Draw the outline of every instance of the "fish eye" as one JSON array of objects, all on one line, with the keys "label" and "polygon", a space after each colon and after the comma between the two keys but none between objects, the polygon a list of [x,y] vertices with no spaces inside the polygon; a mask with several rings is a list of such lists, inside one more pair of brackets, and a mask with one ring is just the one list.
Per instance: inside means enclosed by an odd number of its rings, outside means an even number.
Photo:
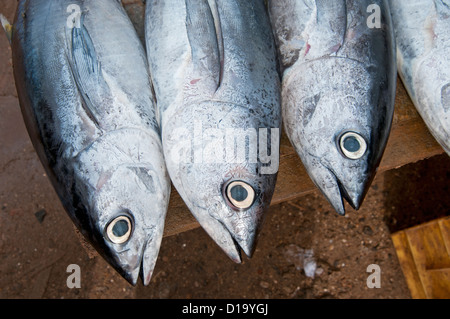
[{"label": "fish eye", "polygon": [[121,244],[126,242],[131,236],[132,227],[132,223],[130,218],[124,215],[117,217],[111,221],[107,227],[107,231],[106,232],[108,239],[112,242],[116,244]]},{"label": "fish eye", "polygon": [[365,153],[367,149],[367,144],[364,138],[360,134],[353,132],[347,132],[342,134],[339,140],[339,146],[344,156],[350,159],[358,159],[362,157]]},{"label": "fish eye", "polygon": [[240,181],[232,181],[226,188],[226,195],[230,203],[234,206],[239,209],[246,209],[250,207],[253,203],[255,198],[255,192],[252,186],[244,182]]}]

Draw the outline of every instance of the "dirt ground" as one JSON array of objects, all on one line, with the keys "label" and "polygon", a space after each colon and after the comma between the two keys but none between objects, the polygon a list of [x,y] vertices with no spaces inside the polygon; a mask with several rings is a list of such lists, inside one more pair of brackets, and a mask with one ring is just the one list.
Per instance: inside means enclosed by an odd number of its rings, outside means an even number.
[{"label": "dirt ground", "polygon": [[[81,242],[44,172],[26,132],[18,105],[11,68],[10,51],[6,38],[0,33],[0,298],[155,298],[228,298],[316,299],[325,298],[384,299],[411,298],[390,237],[391,233],[450,213],[450,157],[441,155],[377,175],[361,209],[356,212],[347,205],[348,215],[339,217],[318,191],[293,201],[272,206],[268,214],[253,258],[243,257],[243,264],[234,264],[207,235],[201,228],[164,238],[152,280],[146,288],[140,283],[135,287],[130,285],[99,257],[91,258]],[[72,264],[80,265],[81,272],[81,288],[69,289],[66,284],[68,276],[67,267]],[[381,270],[381,288],[367,288],[367,266],[377,264]],[[0,11],[12,19],[16,0],[1,0]]]}]

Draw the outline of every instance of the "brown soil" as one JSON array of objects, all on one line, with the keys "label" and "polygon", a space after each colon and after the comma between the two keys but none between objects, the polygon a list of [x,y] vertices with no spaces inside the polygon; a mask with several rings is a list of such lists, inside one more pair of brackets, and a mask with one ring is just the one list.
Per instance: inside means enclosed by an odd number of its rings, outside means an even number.
[{"label": "brown soil", "polygon": [[[140,283],[135,287],[131,286],[99,257],[91,258],[82,244],[48,180],[27,135],[18,106],[11,70],[10,50],[5,37],[0,36],[0,246],[0,298],[275,298],[411,298],[390,237],[392,232],[449,214],[450,159],[446,154],[380,174],[376,178],[361,209],[357,212],[347,206],[347,217],[338,216],[318,191],[296,200],[273,206],[268,214],[253,258],[243,257],[243,264],[234,264],[200,228],[163,239],[159,257],[150,286],[145,287]],[[68,289],[66,282],[69,275],[66,270],[69,264],[78,264],[81,270],[81,289]],[[375,263],[381,268],[381,288],[368,288],[366,282],[369,274],[366,267]],[[12,19],[16,4],[16,0],[4,0],[0,6],[0,11]],[[305,265],[308,260],[315,262],[315,270],[311,275]]]}]

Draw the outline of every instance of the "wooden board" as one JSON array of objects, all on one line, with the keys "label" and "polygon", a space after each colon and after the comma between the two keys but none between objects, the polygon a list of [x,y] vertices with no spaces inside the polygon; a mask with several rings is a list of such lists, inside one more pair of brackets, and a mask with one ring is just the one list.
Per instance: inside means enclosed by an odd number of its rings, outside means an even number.
[{"label": "wooden board", "polygon": [[412,298],[419,299],[450,299],[450,216],[437,220],[394,233],[392,237],[395,249],[407,283],[411,293]]}]

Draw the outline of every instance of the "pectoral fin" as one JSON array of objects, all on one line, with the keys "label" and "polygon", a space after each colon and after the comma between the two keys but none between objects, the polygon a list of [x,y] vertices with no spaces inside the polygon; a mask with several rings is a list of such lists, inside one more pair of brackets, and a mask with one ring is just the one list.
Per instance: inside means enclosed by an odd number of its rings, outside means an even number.
[{"label": "pectoral fin", "polygon": [[216,30],[217,26],[214,19],[210,6],[207,0],[186,0],[186,24],[187,32],[191,49],[192,59],[194,68],[192,76],[194,77],[193,83],[203,84],[204,89],[209,90],[212,95],[219,85],[221,68],[219,42],[218,36],[221,33]]},{"label": "pectoral fin", "polygon": [[71,34],[71,59],[70,63],[75,81],[84,102],[83,106],[86,112],[93,122],[100,128],[101,111],[101,107],[111,96],[109,87],[105,81],[102,74],[101,64],[98,60],[93,42],[86,27],[82,24],[80,28],[73,28]]}]

